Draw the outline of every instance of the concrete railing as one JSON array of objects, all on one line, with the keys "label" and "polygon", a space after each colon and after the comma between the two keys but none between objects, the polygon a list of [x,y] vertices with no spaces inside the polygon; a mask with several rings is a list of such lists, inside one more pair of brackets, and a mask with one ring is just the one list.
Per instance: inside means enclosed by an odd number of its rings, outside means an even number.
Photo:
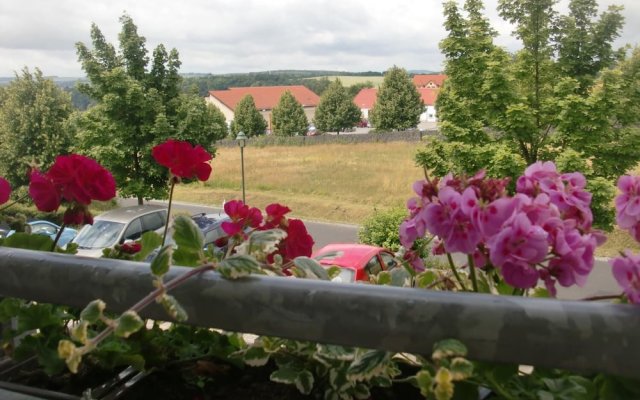
[{"label": "concrete railing", "polygon": [[[433,343],[446,338],[458,338],[469,348],[468,359],[562,368],[578,371],[596,371],[631,377],[640,377],[640,369],[637,364],[640,350],[640,307],[604,303],[582,302],[445,292],[355,284],[340,284],[322,281],[259,276],[233,281],[224,279],[216,272],[208,272],[189,281],[172,292],[188,312],[190,324],[240,332],[416,354],[431,354]],[[0,296],[15,297],[44,302],[80,307],[97,298],[104,299],[110,311],[123,311],[153,289],[147,264],[104,259],[96,259],[0,247]],[[142,314],[152,319],[167,319],[166,315],[156,304]],[[172,267],[168,279],[185,272],[188,268]]]}]

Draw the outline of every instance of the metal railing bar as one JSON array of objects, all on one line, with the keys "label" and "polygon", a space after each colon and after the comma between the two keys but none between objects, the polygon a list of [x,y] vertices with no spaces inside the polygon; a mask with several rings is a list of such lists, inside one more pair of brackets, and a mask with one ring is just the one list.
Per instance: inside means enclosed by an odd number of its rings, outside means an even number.
[{"label": "metal railing bar", "polygon": [[[640,308],[628,305],[445,292],[356,284],[344,284],[302,279],[255,276],[235,281],[226,280],[213,271],[186,282],[172,293],[188,312],[190,324],[246,333],[419,354],[430,354],[434,343],[442,339],[453,338],[460,340],[468,347],[470,360],[504,362],[583,371],[599,371],[627,377],[640,377],[637,361],[640,353]],[[148,264],[104,259],[97,259],[16,249],[0,248],[0,295],[79,307],[98,297],[104,300],[111,311],[123,311],[153,289]],[[159,306],[153,305],[141,316],[161,320],[169,319]],[[168,279],[184,272],[188,268],[172,267]]]}]

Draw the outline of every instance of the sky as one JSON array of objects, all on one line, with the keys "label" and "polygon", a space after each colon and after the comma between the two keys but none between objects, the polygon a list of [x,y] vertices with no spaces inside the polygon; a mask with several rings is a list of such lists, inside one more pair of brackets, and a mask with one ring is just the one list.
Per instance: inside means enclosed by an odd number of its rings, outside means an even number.
[{"label": "sky", "polygon": [[[394,65],[410,70],[441,71],[443,60],[437,45],[447,34],[443,26],[442,1],[437,0],[146,0],[1,0],[0,5],[0,77],[12,77],[26,66],[31,70],[37,67],[47,76],[84,77],[75,49],[75,43],[82,42],[90,46],[90,24],[95,23],[109,42],[116,46],[120,29],[119,17],[125,13],[131,16],[138,29],[138,33],[146,38],[146,47],[150,54],[158,44],[178,50],[182,64],[180,73],[209,73],[216,74],[291,69],[352,71],[383,71]],[[625,25],[616,46],[640,44],[640,0],[598,0],[602,12],[610,3],[624,6]],[[512,27],[501,19],[496,12],[497,0],[484,0],[486,15],[499,33],[496,43],[513,51],[520,46],[511,34]],[[561,0],[557,10],[566,12],[567,0]]]}]

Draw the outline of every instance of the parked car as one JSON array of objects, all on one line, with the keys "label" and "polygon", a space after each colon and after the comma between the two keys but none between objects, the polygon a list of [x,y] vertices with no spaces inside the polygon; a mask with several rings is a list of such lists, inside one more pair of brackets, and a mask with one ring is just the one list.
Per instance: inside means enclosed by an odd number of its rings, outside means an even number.
[{"label": "parked car", "polygon": [[[54,241],[60,229],[60,226],[49,221],[43,220],[35,220],[26,223],[30,233],[44,235],[49,237]],[[59,247],[63,248],[77,235],[78,231],[75,229],[68,227],[64,227],[57,244]],[[12,235],[16,231],[10,230],[3,234],[7,237]]]},{"label": "parked car", "polygon": [[203,233],[204,237],[204,243],[205,247],[211,244],[213,244],[220,248],[224,246],[217,246],[220,244],[220,240],[227,237],[227,234],[223,231],[221,226],[224,221],[231,221],[231,218],[225,213],[216,214],[212,213],[211,214],[202,213],[191,216],[193,220]]},{"label": "parked car", "polygon": [[306,136],[315,136],[319,134],[319,132],[313,124],[311,125],[309,125],[306,132]]},{"label": "parked car", "polygon": [[389,270],[399,265],[392,252],[383,248],[375,246],[360,244],[329,244],[313,253],[312,257],[322,265],[328,267],[335,265],[342,268],[341,274],[334,280],[342,282],[369,281],[369,275],[375,275],[384,270]]},{"label": "parked car", "polygon": [[108,211],[94,218],[94,225],[85,225],[71,242],[78,243],[78,255],[94,257],[100,257],[104,248],[112,247],[116,244],[121,244],[128,240],[138,240],[144,232],[155,231],[162,234],[167,218],[167,207],[155,205],[142,205],[120,208]]}]

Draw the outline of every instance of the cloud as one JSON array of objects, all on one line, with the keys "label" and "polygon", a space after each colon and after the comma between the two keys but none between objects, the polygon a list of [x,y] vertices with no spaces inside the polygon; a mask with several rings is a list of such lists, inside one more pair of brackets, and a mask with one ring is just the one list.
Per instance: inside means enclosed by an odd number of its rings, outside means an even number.
[{"label": "cloud", "polygon": [[[149,53],[160,43],[179,50],[183,72],[229,73],[281,69],[332,69],[350,71],[374,70],[381,71],[395,65],[410,69],[442,69],[442,59],[437,46],[446,34],[443,24],[442,6],[440,2],[408,0],[385,1],[375,0],[239,0],[190,0],[182,2],[163,0],[81,0],[24,0],[19,2],[0,2],[0,76],[9,76],[25,67],[38,67],[47,75],[70,76],[83,75],[75,53],[75,43],[79,41],[89,44],[91,23],[95,22],[109,42],[116,44],[120,28],[119,17],[125,12],[133,18],[140,34],[146,37]],[[640,42],[640,28],[632,23],[640,18],[640,3],[632,0],[599,0],[603,10],[606,5],[623,3],[627,20],[622,37],[615,43]],[[496,42],[512,50],[520,45],[510,34],[512,27],[499,18],[496,10],[497,0],[485,1],[486,14],[500,34]]]}]

